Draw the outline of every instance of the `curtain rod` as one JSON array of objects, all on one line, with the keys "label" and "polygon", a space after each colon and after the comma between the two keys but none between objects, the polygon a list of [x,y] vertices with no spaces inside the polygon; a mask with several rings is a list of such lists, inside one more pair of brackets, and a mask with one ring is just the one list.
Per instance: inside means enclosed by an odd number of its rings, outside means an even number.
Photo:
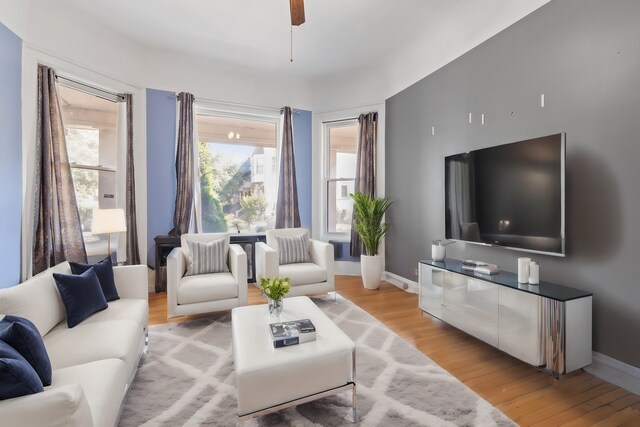
[{"label": "curtain rod", "polygon": [[122,94],[114,93],[110,91],[100,88],[91,85],[62,75],[58,75],[56,72],[56,79],[63,84],[66,82],[72,85],[68,85],[76,89],[95,96],[111,101],[116,102],[120,101],[121,102],[125,100],[125,98]]},{"label": "curtain rod", "polygon": [[335,123],[353,121],[358,121],[359,118],[357,117],[352,117],[350,118],[344,118],[332,120],[324,121],[321,123],[326,124]]},{"label": "curtain rod", "polygon": [[[281,111],[282,107],[262,106],[239,103],[224,101],[214,100],[202,98],[196,98],[194,95],[194,102],[198,101],[223,105],[224,106],[238,107],[247,108],[256,108],[260,109],[271,110],[279,112]],[[300,111],[292,107],[292,114],[300,114]],[[177,99],[179,94],[178,93],[174,93],[175,98]]]}]

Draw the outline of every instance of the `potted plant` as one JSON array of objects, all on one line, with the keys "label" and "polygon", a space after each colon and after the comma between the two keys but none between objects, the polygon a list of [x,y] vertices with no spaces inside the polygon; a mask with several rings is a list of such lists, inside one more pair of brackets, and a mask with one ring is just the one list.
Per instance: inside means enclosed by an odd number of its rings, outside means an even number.
[{"label": "potted plant", "polygon": [[389,224],[383,223],[383,217],[392,202],[387,197],[372,197],[360,192],[356,192],[350,195],[354,202],[353,208],[354,216],[354,227],[359,236],[364,246],[365,254],[361,255],[361,273],[365,289],[378,289],[383,271],[384,270],[383,257],[378,254],[379,244],[389,228]]},{"label": "potted plant", "polygon": [[262,297],[268,298],[268,307],[270,315],[280,316],[283,308],[283,298],[289,293],[291,286],[288,277],[284,278],[272,277],[270,278],[260,278],[260,286],[262,290]]}]

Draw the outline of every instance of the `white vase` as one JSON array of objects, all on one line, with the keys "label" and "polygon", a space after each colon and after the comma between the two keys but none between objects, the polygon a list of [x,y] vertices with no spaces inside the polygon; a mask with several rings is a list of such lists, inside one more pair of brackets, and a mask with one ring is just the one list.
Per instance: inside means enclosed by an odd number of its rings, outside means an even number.
[{"label": "white vase", "polygon": [[383,257],[380,255],[371,256],[365,255],[361,255],[360,264],[361,262],[361,272],[364,288],[373,290],[378,289],[380,284],[381,279],[384,268],[383,261]]}]

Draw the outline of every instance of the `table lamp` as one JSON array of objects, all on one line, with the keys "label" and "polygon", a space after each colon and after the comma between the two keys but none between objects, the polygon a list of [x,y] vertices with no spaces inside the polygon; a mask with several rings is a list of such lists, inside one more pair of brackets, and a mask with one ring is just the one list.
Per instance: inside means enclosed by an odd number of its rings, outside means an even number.
[{"label": "table lamp", "polygon": [[126,224],[124,210],[122,209],[93,209],[92,222],[92,234],[108,234],[108,255],[111,256],[110,243],[110,237],[111,233],[126,232]]}]

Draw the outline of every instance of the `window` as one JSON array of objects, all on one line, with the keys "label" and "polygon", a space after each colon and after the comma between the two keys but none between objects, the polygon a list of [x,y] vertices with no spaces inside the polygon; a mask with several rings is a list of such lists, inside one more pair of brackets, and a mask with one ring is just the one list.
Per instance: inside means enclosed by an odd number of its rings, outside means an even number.
[{"label": "window", "polygon": [[255,157],[255,175],[264,175],[264,160],[263,156],[258,155],[253,157]]},{"label": "window", "polygon": [[[116,168],[117,148],[116,125],[118,107],[115,94],[112,101],[60,83],[59,88],[59,95],[68,153],[85,245],[89,255],[107,252],[107,235],[92,235],[92,212],[94,208],[108,209],[116,207]],[[114,233],[111,244],[117,246],[117,237]]]},{"label": "window", "polygon": [[203,232],[259,232],[274,228],[275,222],[275,207],[277,199],[276,150],[278,118],[261,120],[252,118],[202,114],[196,114],[197,121]]},{"label": "window", "polygon": [[327,191],[327,232],[332,233],[349,233],[351,229],[352,211],[353,202],[349,195],[354,192],[356,166],[358,127],[357,120],[347,120],[333,123],[325,124],[326,133],[327,159],[326,187]]}]

